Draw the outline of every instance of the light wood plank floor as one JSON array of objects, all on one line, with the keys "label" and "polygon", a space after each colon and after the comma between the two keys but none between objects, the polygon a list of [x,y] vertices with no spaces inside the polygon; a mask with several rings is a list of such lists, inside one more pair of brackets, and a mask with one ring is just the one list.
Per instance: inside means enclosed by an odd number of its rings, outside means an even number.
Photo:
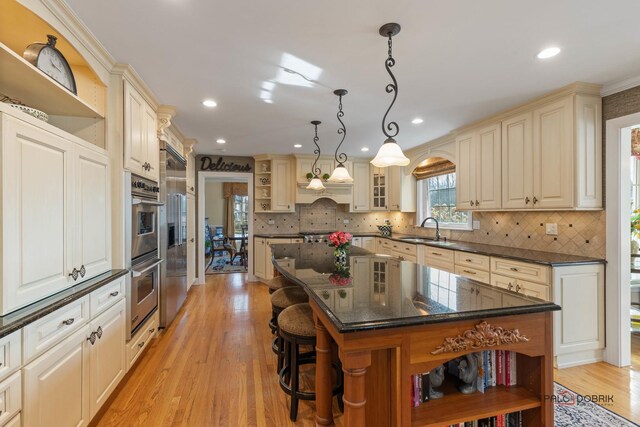
[{"label": "light wood plank floor", "polygon": [[[275,356],[271,350],[271,335],[267,325],[270,317],[270,306],[267,287],[259,282],[248,282],[245,274],[207,275],[205,285],[193,286],[184,306],[171,326],[156,339],[142,359],[111,398],[101,416],[91,424],[102,426],[253,426],[261,427],[313,426],[314,403],[301,401],[297,423],[292,423],[288,416],[288,401],[285,394],[279,388],[275,371]],[[608,393],[614,394],[614,406],[609,409],[633,420],[640,420],[640,342],[634,340],[634,367],[619,369],[603,363],[567,369],[554,372],[557,381],[581,394]],[[341,417],[334,400],[334,411],[337,426],[341,426]]]}]

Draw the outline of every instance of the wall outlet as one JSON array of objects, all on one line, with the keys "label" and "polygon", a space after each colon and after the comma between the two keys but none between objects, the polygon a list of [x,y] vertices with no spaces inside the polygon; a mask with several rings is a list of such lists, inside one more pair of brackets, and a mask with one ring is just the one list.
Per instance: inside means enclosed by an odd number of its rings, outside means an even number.
[{"label": "wall outlet", "polygon": [[546,223],[546,235],[550,235],[557,236],[558,234],[558,228],[557,223]]},{"label": "wall outlet", "polygon": [[274,225],[275,223],[275,221],[271,219],[269,221],[268,219],[268,224],[270,225]]},{"label": "wall outlet", "polygon": [[344,219],[343,222],[345,224],[349,224],[349,219]]},{"label": "wall outlet", "polygon": [[473,223],[472,228],[475,230],[479,230],[480,228],[480,221],[478,220],[474,220]]}]

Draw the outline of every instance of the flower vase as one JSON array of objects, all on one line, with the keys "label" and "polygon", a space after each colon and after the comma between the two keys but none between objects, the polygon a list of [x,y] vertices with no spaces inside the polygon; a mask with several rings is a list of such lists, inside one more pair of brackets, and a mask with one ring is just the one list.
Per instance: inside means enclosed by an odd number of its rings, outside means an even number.
[{"label": "flower vase", "polygon": [[342,269],[346,267],[347,261],[347,250],[344,248],[337,247],[333,252],[334,258],[334,262],[336,269]]},{"label": "flower vase", "polygon": [[631,248],[631,254],[637,254],[640,248],[640,246],[638,242],[636,240],[632,238],[631,241],[630,250]]}]

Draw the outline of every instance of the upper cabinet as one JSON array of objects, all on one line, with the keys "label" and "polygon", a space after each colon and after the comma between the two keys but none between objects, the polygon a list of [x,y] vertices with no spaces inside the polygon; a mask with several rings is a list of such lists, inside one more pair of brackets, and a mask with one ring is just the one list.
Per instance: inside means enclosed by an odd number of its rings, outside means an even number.
[{"label": "upper cabinet", "polygon": [[388,196],[387,173],[388,168],[382,168],[371,166],[370,169],[371,173],[370,177],[371,181],[370,187],[371,193],[370,210],[388,210]]},{"label": "upper cabinet", "polygon": [[146,102],[142,96],[126,79],[124,85],[124,167],[133,173],[158,181],[159,175],[159,150],[157,134],[157,121],[156,114],[150,105]]},{"label": "upper cabinet", "polygon": [[365,212],[370,210],[371,191],[370,172],[370,163],[367,161],[353,161],[352,166],[353,171],[352,178],[354,179],[353,184],[353,201],[351,205],[351,212]]},{"label": "upper cabinet", "polygon": [[295,212],[294,190],[295,186],[293,158],[289,156],[280,156],[263,155],[255,157],[254,192],[255,205],[254,212]]},{"label": "upper cabinet", "polygon": [[495,123],[465,134],[459,135],[456,140],[457,160],[456,174],[457,182],[457,205],[460,210],[493,209],[500,208],[501,202],[501,123]]},{"label": "upper cabinet", "polygon": [[0,109],[0,120],[3,131],[0,141],[2,153],[2,224],[3,246],[12,250],[5,250],[2,259],[2,297],[0,314],[4,315],[111,269],[111,230],[110,226],[111,204],[110,164],[106,152],[51,126],[30,118],[18,119],[3,105]]},{"label": "upper cabinet", "polygon": [[[585,94],[575,90],[535,101],[530,107],[522,106],[514,110],[514,114],[502,114],[499,122],[487,124],[461,132],[456,139],[457,165],[457,208],[463,210],[521,210],[546,209],[551,210],[602,209],[601,100],[599,95],[588,93],[596,90],[587,84]],[[576,83],[575,88],[584,87]]]},{"label": "upper cabinet", "polygon": [[196,180],[196,172],[195,157],[191,152],[187,157],[187,169],[186,173],[187,185],[187,193],[191,194],[195,194]]}]

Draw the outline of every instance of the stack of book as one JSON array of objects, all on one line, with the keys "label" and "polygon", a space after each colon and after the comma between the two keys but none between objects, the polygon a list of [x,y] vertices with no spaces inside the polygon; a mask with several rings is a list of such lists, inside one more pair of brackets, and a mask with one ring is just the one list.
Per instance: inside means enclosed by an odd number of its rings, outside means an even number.
[{"label": "stack of book", "polygon": [[504,414],[498,415],[493,417],[487,418],[455,424],[448,427],[522,427],[522,412],[513,412],[515,413]]},{"label": "stack of book", "polygon": [[[474,353],[472,356],[476,358],[478,369],[478,375],[476,385],[477,390],[483,394],[488,387],[502,386],[509,387],[515,385],[517,381],[516,366],[517,357],[515,352],[500,350],[488,350]],[[417,407],[429,400],[430,390],[429,372],[412,375],[412,393],[411,398],[413,407]],[[454,360],[447,363],[447,369],[449,376],[457,377],[458,373],[458,369],[457,362]]]}]

